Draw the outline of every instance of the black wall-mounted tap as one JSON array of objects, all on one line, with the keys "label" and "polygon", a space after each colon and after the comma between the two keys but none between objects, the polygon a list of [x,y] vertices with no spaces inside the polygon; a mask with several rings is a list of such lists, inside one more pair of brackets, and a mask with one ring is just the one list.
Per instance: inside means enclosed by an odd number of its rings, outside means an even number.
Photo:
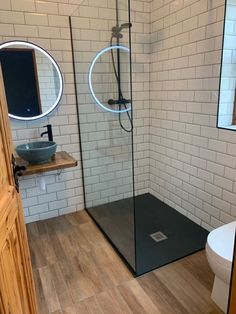
[{"label": "black wall-mounted tap", "polygon": [[42,133],[41,134],[40,136],[42,137],[47,134],[48,135],[48,139],[49,141],[53,141],[53,140],[52,125],[50,124],[47,125],[43,127],[48,129],[46,130],[48,131],[46,131]]}]

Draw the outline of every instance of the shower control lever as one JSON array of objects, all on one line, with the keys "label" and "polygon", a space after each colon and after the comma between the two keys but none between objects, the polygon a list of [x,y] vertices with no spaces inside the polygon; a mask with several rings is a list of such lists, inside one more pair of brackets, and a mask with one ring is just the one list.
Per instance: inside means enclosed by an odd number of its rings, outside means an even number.
[{"label": "shower control lever", "polygon": [[129,104],[131,101],[127,99],[116,100],[110,99],[108,101],[109,106],[110,105],[116,105],[116,104],[120,105]]}]

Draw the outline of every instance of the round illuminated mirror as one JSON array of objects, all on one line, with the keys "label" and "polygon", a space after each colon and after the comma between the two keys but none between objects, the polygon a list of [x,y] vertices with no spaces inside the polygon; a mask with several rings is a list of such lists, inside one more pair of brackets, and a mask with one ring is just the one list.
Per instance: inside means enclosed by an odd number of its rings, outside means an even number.
[{"label": "round illuminated mirror", "polygon": [[9,116],[12,118],[25,121],[37,119],[46,116],[56,108],[61,98],[63,89],[63,81],[61,72],[57,64],[50,54],[40,47],[32,43],[21,41],[13,41],[0,44],[0,59],[8,107]]},{"label": "round illuminated mirror", "polygon": [[100,51],[93,59],[90,65],[89,72],[89,88],[92,96],[96,104],[101,108],[109,112],[118,113],[127,112],[131,110],[130,71],[130,61],[129,48],[121,45],[107,47]]}]

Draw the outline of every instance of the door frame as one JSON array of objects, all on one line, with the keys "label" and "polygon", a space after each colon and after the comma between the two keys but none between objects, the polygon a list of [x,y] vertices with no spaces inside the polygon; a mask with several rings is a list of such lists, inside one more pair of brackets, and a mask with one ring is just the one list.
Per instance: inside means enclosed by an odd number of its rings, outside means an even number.
[{"label": "door frame", "polygon": [[[30,311],[30,314],[37,314],[38,312],[36,297],[36,293],[33,276],[30,254],[26,229],[23,214],[23,208],[21,198],[19,192],[18,194],[15,188],[14,189],[15,183],[13,173],[11,160],[13,152],[13,145],[11,132],[6,98],[2,73],[1,66],[0,62],[0,129],[2,136],[4,151],[7,160],[6,165],[7,167],[8,177],[10,184],[13,188],[14,197],[15,197],[18,209],[18,217],[17,215],[19,229],[17,229],[20,243],[21,244],[20,248],[22,263],[24,269],[25,287],[26,285],[28,303]],[[3,306],[0,294],[0,308]],[[0,197],[4,196],[1,192]]]}]

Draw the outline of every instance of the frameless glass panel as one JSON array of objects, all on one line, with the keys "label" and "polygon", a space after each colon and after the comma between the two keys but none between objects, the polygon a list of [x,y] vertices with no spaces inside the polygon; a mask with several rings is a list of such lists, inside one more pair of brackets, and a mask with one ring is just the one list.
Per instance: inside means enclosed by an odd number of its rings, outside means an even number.
[{"label": "frameless glass panel", "polygon": [[135,271],[134,209],[133,198],[133,171],[132,148],[132,125],[130,69],[129,34],[129,23],[128,0],[109,0],[105,1],[85,1],[78,8],[71,18],[71,25],[74,60],[78,98],[82,153],[84,173],[84,183],[86,208],[104,232]]}]

